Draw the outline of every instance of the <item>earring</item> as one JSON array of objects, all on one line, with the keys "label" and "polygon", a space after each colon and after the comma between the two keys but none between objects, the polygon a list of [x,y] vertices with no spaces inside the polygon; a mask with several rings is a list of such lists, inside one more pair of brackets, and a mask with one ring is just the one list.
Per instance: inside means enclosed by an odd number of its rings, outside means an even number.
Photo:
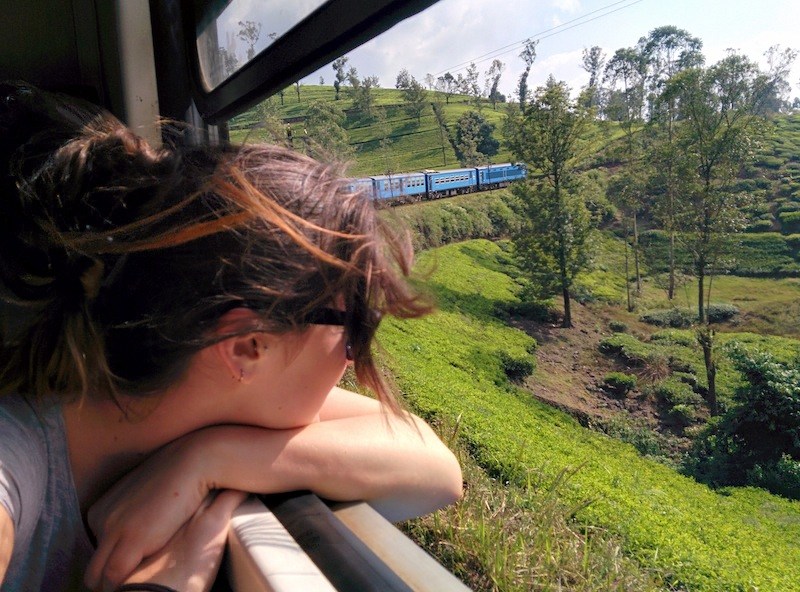
[{"label": "earring", "polygon": [[240,373],[238,377],[238,382],[242,382],[244,378],[244,370],[242,369],[240,369]]},{"label": "earring", "polygon": [[353,361],[354,359],[352,344],[348,341],[345,345],[345,351],[346,359],[349,361]]}]

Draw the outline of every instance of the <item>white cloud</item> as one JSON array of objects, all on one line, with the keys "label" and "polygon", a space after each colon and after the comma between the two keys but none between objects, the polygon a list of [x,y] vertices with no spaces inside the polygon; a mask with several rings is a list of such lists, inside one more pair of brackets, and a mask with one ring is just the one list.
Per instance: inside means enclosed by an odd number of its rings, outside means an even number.
[{"label": "white cloud", "polygon": [[566,12],[572,13],[576,13],[580,11],[581,7],[580,0],[554,0],[553,5],[556,9]]}]

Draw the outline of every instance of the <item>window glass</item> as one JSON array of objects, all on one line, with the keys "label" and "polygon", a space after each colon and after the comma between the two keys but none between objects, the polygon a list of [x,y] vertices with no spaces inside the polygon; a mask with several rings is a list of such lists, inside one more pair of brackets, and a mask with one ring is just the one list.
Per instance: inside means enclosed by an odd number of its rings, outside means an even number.
[{"label": "window glass", "polygon": [[232,0],[226,3],[213,4],[211,12],[203,16],[197,28],[197,46],[202,78],[207,91],[212,90],[324,3],[327,0],[294,0],[287,2],[280,0]]}]

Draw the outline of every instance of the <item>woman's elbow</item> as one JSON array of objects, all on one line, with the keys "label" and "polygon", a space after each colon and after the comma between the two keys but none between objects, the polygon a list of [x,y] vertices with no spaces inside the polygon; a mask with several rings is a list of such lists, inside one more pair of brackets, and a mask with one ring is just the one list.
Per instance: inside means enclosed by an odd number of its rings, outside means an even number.
[{"label": "woman's elbow", "polygon": [[463,496],[463,478],[460,465],[454,454],[447,448],[446,452],[443,456],[439,473],[440,477],[440,489],[439,506],[440,508],[457,502]]}]

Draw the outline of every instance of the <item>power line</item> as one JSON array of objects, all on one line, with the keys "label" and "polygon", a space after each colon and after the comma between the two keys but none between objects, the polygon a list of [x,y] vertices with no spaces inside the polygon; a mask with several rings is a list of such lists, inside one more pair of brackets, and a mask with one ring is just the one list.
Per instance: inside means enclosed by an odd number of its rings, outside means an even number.
[{"label": "power line", "polygon": [[[438,76],[448,72],[457,72],[464,69],[471,63],[480,63],[512,52],[522,47],[527,41],[532,40],[539,41],[553,36],[612,14],[630,7],[643,1],[643,0],[619,0],[617,1],[592,11],[549,29],[544,30],[522,40],[491,51],[481,55],[476,58],[460,63],[450,68],[435,73],[434,76]],[[615,9],[603,13],[588,20],[587,17],[626,2],[630,3]]]}]

